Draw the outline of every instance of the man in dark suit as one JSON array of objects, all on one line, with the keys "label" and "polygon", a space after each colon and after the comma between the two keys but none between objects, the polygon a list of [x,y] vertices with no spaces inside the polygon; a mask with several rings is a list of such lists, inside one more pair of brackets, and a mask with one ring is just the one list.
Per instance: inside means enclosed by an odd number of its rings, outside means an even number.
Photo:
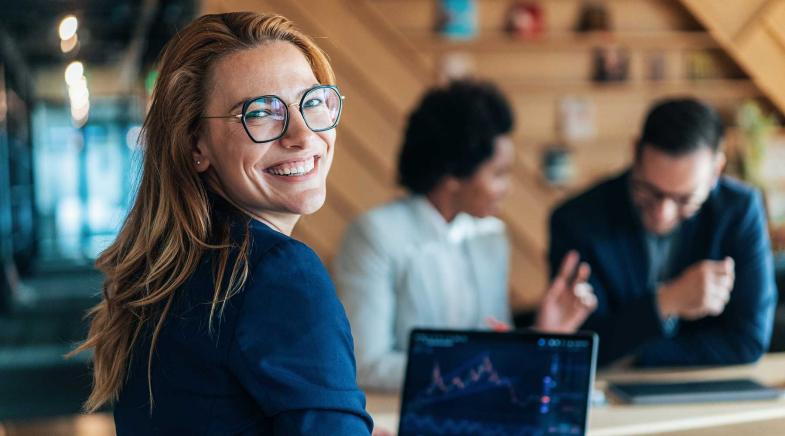
[{"label": "man in dark suit", "polygon": [[751,187],[721,175],[726,160],[721,148],[724,127],[713,109],[694,99],[667,100],[655,106],[647,116],[641,137],[636,144],[634,165],[620,176],[604,181],[560,206],[551,217],[549,258],[552,272],[556,272],[560,261],[569,250],[576,249],[592,268],[590,282],[598,299],[598,307],[582,327],[600,335],[600,364],[608,364],[626,357],[639,366],[740,364],[755,361],[767,350],[771,334],[776,295],[771,253],[764,210],[760,194]]}]

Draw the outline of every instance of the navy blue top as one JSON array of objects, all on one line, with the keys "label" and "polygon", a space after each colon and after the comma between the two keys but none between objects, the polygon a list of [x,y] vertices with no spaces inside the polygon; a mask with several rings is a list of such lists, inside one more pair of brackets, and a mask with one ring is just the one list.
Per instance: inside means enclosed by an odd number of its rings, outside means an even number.
[{"label": "navy blue top", "polygon": [[755,361],[767,350],[771,335],[776,296],[772,258],[765,216],[760,194],[750,187],[723,176],[696,215],[682,223],[676,232],[679,243],[670,268],[671,277],[677,277],[688,267],[702,260],[720,260],[729,255],[735,260],[735,281],[729,302],[722,314],[693,321],[680,320],[674,330],[662,322],[656,302],[656,292],[647,285],[650,265],[644,239],[644,231],[629,195],[629,172],[603,182],[559,207],[551,216],[549,261],[552,273],[557,271],[563,256],[571,249],[576,249],[593,268],[590,280],[598,299],[598,307],[581,328],[596,331],[600,337],[599,364],[606,364],[624,356],[633,355],[638,366],[737,364]]},{"label": "navy blue top", "polygon": [[213,292],[213,256],[208,255],[177,295],[157,342],[152,363],[153,412],[149,409],[147,376],[148,338],[135,346],[126,383],[115,406],[114,413],[117,435],[302,435],[369,435],[373,424],[365,409],[365,396],[356,386],[352,336],[347,319],[326,271],[318,257],[305,245],[256,221],[251,221],[250,228],[252,244],[249,259],[250,274],[244,288],[228,301],[219,322],[214,323],[214,333],[208,333],[208,321]]}]

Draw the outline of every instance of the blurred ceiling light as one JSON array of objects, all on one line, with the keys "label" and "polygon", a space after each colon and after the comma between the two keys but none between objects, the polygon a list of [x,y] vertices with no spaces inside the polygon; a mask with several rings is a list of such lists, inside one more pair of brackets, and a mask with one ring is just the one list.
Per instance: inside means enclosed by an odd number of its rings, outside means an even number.
[{"label": "blurred ceiling light", "polygon": [[78,21],[76,17],[72,15],[68,15],[61,20],[58,31],[60,39],[64,41],[70,39],[75,36],[78,28]]},{"label": "blurred ceiling light", "polygon": [[71,114],[74,120],[84,119],[88,117],[90,107],[88,103],[84,105],[80,107],[74,107],[72,106],[71,110]]},{"label": "blurred ceiling light", "polygon": [[88,119],[88,117],[86,113],[85,116],[81,118],[73,117],[72,115],[72,122],[74,126],[74,127],[79,128],[83,127],[86,123]]},{"label": "blurred ceiling light", "polygon": [[84,75],[84,65],[80,62],[74,61],[65,69],[65,80],[68,85],[68,95],[70,103],[72,121],[75,128],[81,128],[86,124],[90,109],[89,94],[86,77]]},{"label": "blurred ceiling light", "polygon": [[77,79],[72,81],[68,86],[68,90],[70,98],[74,98],[74,94],[81,93],[88,93],[87,81],[85,76],[81,76]]},{"label": "blurred ceiling light", "polygon": [[141,149],[142,133],[142,127],[139,125],[135,125],[130,127],[126,135],[126,144],[128,148],[132,150],[136,150]]},{"label": "blurred ceiling light", "polygon": [[86,90],[83,92],[75,93],[71,94],[70,103],[71,108],[74,109],[80,108],[89,107],[89,94]]},{"label": "blurred ceiling light", "polygon": [[77,45],[78,41],[78,37],[76,33],[72,37],[64,40],[61,40],[60,45],[61,51],[64,53],[68,53],[72,51]]},{"label": "blurred ceiling light", "polygon": [[80,81],[79,81],[73,85],[68,87],[68,92],[70,103],[72,110],[85,108],[89,108],[89,92],[87,86],[86,80],[83,76]]},{"label": "blurred ceiling light", "polygon": [[86,102],[85,104],[79,107],[74,107],[72,103],[71,112],[71,116],[73,125],[77,128],[80,128],[84,126],[88,120],[90,107],[89,102]]},{"label": "blurred ceiling light", "polygon": [[72,86],[78,82],[82,78],[84,74],[84,67],[82,63],[78,61],[74,61],[69,64],[65,70],[65,80],[68,85]]}]

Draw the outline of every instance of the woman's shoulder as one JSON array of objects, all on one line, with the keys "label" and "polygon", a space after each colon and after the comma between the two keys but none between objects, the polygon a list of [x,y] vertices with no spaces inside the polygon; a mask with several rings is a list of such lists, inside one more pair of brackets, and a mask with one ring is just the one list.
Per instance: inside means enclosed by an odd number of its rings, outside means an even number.
[{"label": "woman's shoulder", "polygon": [[279,263],[288,264],[295,266],[306,264],[310,267],[317,266],[323,266],[319,257],[308,245],[296,239],[274,230],[268,227],[263,224],[254,222],[249,226],[250,238],[250,254],[249,259],[252,265],[256,265],[270,263]]},{"label": "woman's shoulder", "polygon": [[347,236],[363,235],[380,243],[390,239],[386,242],[396,242],[400,234],[407,234],[416,229],[420,224],[416,212],[416,199],[412,197],[403,197],[378,206],[364,213],[355,219],[348,227],[346,231]]},{"label": "woman's shoulder", "polygon": [[[290,280],[294,280],[293,288],[298,289],[316,291],[333,288],[326,269],[317,254],[305,244],[293,238],[272,229],[261,223],[254,221],[249,225],[250,247],[249,263],[252,283],[277,286]],[[298,284],[306,284],[309,286],[295,286]]]},{"label": "woman's shoulder", "polygon": [[248,222],[247,229],[248,230],[251,244],[251,256],[263,254],[278,245],[285,244],[291,241],[297,242],[296,240],[280,232],[275,230],[263,223],[253,219]]},{"label": "woman's shoulder", "polygon": [[364,256],[374,253],[379,257],[390,258],[396,257],[410,244],[418,240],[420,221],[416,214],[416,208],[411,197],[404,197],[376,207],[364,213],[351,222],[347,227],[341,241],[340,249],[336,255],[336,262],[345,257]]},{"label": "woman's shoulder", "polygon": [[[249,261],[249,272],[240,303],[239,310],[238,339],[254,342],[252,336],[258,332],[280,327],[281,323],[302,323],[307,326],[322,325],[327,318],[335,322],[345,318],[341,304],[337,299],[335,288],[326,269],[317,254],[305,244],[283,234],[276,235],[274,230],[261,227],[252,224],[250,228],[252,246]],[[348,329],[348,324],[342,321],[340,330]]]}]

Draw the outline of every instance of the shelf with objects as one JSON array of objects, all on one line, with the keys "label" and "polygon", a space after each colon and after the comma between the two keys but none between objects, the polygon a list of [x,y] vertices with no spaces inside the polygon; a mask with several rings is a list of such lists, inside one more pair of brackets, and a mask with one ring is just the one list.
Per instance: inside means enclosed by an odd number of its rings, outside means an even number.
[{"label": "shelf with objects", "polygon": [[[527,256],[543,253],[549,208],[568,196],[629,166],[633,156],[633,145],[643,118],[650,105],[664,97],[687,96],[697,97],[718,109],[732,133],[736,125],[735,114],[745,101],[753,101],[768,109],[773,109],[765,90],[739,66],[723,44],[678,0],[435,0],[429,3],[412,0],[374,0],[369,2],[398,38],[398,49],[409,54],[410,59],[423,59],[431,72],[430,84],[438,84],[450,78],[471,77],[494,81],[510,99],[517,119],[513,138],[518,150],[512,198],[507,203],[504,217],[509,224],[516,248]],[[458,26],[445,32],[445,20],[452,6],[460,9]],[[536,296],[525,290],[521,300],[536,301]],[[531,272],[520,275],[520,280],[531,281]]]},{"label": "shelf with objects", "polygon": [[584,50],[611,41],[636,49],[715,49],[719,46],[709,33],[704,31],[615,31],[611,32],[593,31],[584,33],[572,32],[550,32],[525,38],[519,37],[501,29],[487,31],[469,39],[453,39],[428,32],[413,32],[409,36],[417,45],[433,52],[457,50],[474,51],[513,51],[530,50],[535,51],[564,50]]},{"label": "shelf with objects", "polygon": [[[536,154],[536,168],[546,183],[554,188],[553,196],[559,198],[623,167],[632,155],[626,152],[647,107],[656,100],[670,96],[695,96],[715,106],[732,126],[734,112],[743,102],[752,99],[766,104],[763,92],[730,58],[710,33],[700,25],[677,0],[633,0],[629,2],[590,0],[537,1],[533,0],[443,0],[432,3],[430,9],[408,2],[405,9],[399,0],[377,0],[381,9],[416,50],[434,66],[436,81],[466,76],[492,80],[511,98],[519,120],[518,145],[522,152]],[[418,12],[438,17],[429,23],[414,15]],[[549,167],[555,163],[573,170]],[[399,6],[396,12],[386,6]],[[452,18],[460,25],[451,25]]]}]

